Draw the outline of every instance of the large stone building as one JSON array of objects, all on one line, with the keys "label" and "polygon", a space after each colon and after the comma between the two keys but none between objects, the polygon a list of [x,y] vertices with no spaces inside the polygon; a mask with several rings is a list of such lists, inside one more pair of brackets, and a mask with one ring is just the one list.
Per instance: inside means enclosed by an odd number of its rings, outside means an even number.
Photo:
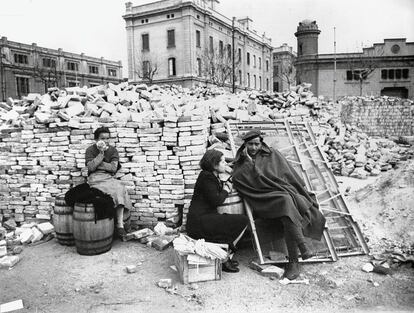
[{"label": "large stone building", "polygon": [[[224,81],[226,86],[231,87],[232,67],[235,63],[234,75],[236,87],[244,89],[271,90],[272,86],[272,53],[271,40],[253,30],[251,24],[251,18],[229,19],[216,11],[217,0],[163,0],[143,5],[133,6],[131,2],[126,3],[126,13],[123,17],[126,23],[128,52],[129,80],[136,82],[146,80],[146,75],[156,67],[157,71],[152,78],[154,83],[173,83],[188,87],[211,81],[211,70],[207,65],[213,63],[218,67],[212,71],[220,74],[220,62],[224,62],[223,67],[227,68],[227,77]],[[218,56],[224,56],[226,60],[216,60],[209,63],[211,55]]]},{"label": "large stone building", "polygon": [[[305,20],[299,23],[296,34],[297,40],[297,52],[296,69],[298,82],[307,82],[312,83],[312,91],[317,95],[322,95],[337,99],[344,96],[355,95],[388,95],[406,98],[414,98],[414,42],[406,42],[406,38],[385,39],[383,43],[377,43],[368,48],[363,48],[363,52],[330,54],[319,54],[318,47],[318,37],[321,32],[318,28],[316,21]],[[336,72],[333,68],[336,59]]]},{"label": "large stone building", "polygon": [[280,92],[289,90],[290,86],[296,85],[296,76],[295,61],[296,55],[293,51],[292,47],[288,46],[286,43],[279,47],[273,48],[273,92]]},{"label": "large stone building", "polygon": [[7,97],[19,98],[30,93],[44,93],[48,87],[56,86],[61,87],[86,86],[91,87],[109,82],[118,83],[122,81],[122,66],[121,61],[112,61],[101,58],[90,57],[83,54],[77,54],[63,51],[62,49],[52,49],[40,47],[34,43],[30,45],[16,42],[10,41],[5,37],[1,37],[0,42],[0,80],[1,84],[0,93],[0,100],[5,101]]}]

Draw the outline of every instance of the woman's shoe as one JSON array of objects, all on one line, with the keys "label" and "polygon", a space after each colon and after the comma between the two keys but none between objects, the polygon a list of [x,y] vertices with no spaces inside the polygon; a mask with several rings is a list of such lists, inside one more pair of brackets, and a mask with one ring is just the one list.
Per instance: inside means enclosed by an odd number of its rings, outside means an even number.
[{"label": "woman's shoe", "polygon": [[116,230],[118,236],[122,241],[126,241],[126,236],[127,234],[124,228],[122,227],[117,227]]},{"label": "woman's shoe", "polygon": [[227,262],[222,263],[222,270],[225,272],[234,273],[239,272],[239,269],[237,267],[233,266],[233,265],[230,260],[225,261]]},{"label": "woman's shoe", "polygon": [[283,276],[290,280],[293,280],[299,277],[300,273],[298,259],[289,259],[289,263],[288,263]]},{"label": "woman's shoe", "polygon": [[311,250],[308,247],[306,243],[302,243],[298,246],[301,253],[301,257],[303,261],[304,260],[311,258],[315,256],[315,253]]}]

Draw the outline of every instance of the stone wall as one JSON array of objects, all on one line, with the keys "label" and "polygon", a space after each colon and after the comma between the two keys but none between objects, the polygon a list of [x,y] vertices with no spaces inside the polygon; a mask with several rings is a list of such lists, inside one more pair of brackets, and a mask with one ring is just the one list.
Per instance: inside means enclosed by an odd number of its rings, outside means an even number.
[{"label": "stone wall", "polygon": [[132,224],[136,226],[153,226],[159,221],[167,221],[173,224],[177,223],[181,211],[187,212],[196,179],[199,172],[199,161],[204,153],[210,128],[210,120],[207,113],[202,116],[189,116],[160,120],[150,120],[143,122],[105,122],[96,118],[86,117],[65,122],[50,123],[46,125],[33,122],[19,129],[3,130],[0,134],[0,221],[14,217],[16,221],[21,222],[36,219],[51,219],[56,195],[64,193],[72,186],[85,182],[87,174],[84,157],[86,148],[93,143],[93,130],[100,126],[108,126],[111,133],[111,143],[118,149],[122,166],[116,176],[126,185],[134,206],[132,213]]},{"label": "stone wall", "polygon": [[370,136],[408,136],[414,134],[414,125],[413,121],[414,109],[414,104],[411,100],[387,97],[379,97],[374,99],[361,97],[349,97],[341,101],[341,118],[342,122],[357,126]]}]

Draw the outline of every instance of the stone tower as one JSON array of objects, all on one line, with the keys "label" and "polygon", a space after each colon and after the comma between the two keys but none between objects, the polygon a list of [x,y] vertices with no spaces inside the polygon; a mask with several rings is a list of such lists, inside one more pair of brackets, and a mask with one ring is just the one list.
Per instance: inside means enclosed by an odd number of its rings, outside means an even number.
[{"label": "stone tower", "polygon": [[304,20],[298,24],[296,35],[297,39],[297,59],[296,63],[297,83],[302,83],[304,82],[312,84],[312,92],[317,95],[318,93],[318,65],[317,61],[318,57],[318,37],[321,31],[318,28],[316,21]]}]

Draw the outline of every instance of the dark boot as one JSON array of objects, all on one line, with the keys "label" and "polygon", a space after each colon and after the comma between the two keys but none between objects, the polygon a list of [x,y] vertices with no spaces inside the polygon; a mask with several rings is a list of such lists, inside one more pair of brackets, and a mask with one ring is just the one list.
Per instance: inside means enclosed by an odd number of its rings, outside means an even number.
[{"label": "dark boot", "polygon": [[300,273],[298,259],[293,259],[289,258],[289,263],[288,263],[284,273],[284,277],[288,278],[289,280],[293,280],[297,278],[298,277]]},{"label": "dark boot", "polygon": [[303,261],[304,260],[311,258],[315,256],[315,253],[311,250],[309,248],[306,243],[302,243],[298,246],[301,253],[301,257]]},{"label": "dark boot", "polygon": [[234,273],[239,272],[239,269],[235,266],[232,264],[230,260],[225,261],[227,262],[222,263],[222,270],[225,272]]}]

